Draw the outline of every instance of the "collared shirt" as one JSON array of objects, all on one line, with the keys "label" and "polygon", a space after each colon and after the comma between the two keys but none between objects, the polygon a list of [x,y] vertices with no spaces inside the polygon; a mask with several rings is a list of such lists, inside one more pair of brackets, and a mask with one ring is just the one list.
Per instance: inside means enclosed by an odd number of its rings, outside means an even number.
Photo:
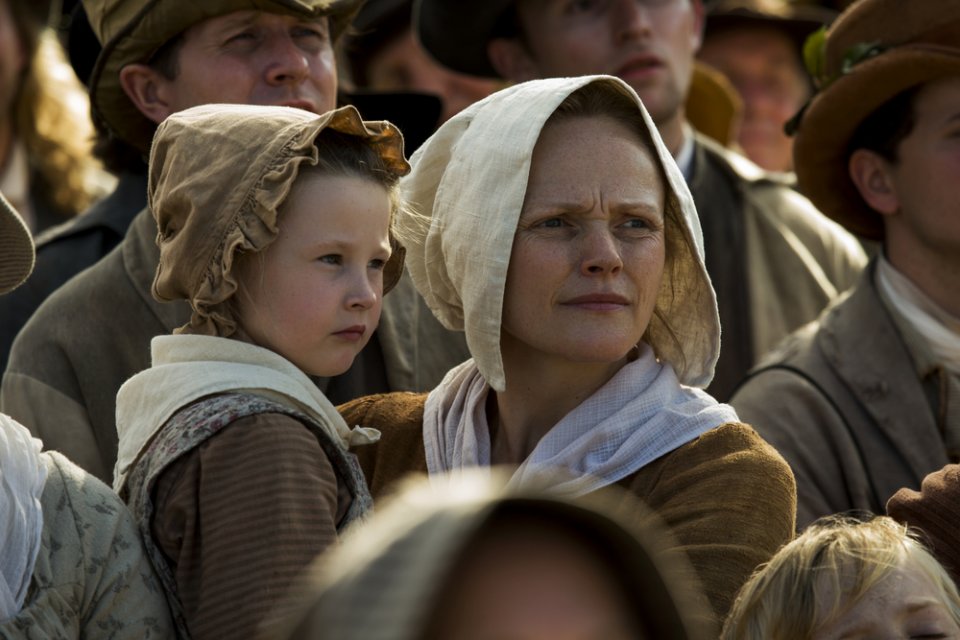
[{"label": "collared shirt", "polygon": [[[879,297],[890,313],[896,327],[913,362],[916,374],[922,382],[926,395],[952,462],[960,462],[960,371],[946,365],[943,358],[938,356],[932,347],[929,339],[917,325],[916,320],[903,306],[904,300],[895,300],[886,286],[881,281],[878,267],[876,278]],[[936,304],[918,289],[912,294],[924,297],[924,308],[929,309]],[[882,268],[897,271],[882,254],[877,262],[884,263]],[[936,316],[942,316],[947,313],[940,309]]]},{"label": "collared shirt", "polygon": [[695,154],[694,153],[695,147],[693,131],[689,125],[685,123],[683,127],[683,141],[679,150],[675,157],[676,162],[686,182],[689,183],[693,175]]}]

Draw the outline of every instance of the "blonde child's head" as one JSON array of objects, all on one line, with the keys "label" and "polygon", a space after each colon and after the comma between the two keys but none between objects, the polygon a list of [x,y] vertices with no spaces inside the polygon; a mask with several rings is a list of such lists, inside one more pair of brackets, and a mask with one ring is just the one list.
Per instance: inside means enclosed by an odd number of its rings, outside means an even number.
[{"label": "blonde child's head", "polygon": [[743,586],[724,626],[722,640],[812,640],[868,638],[878,630],[900,629],[910,637],[960,638],[960,597],[954,584],[942,566],[906,528],[887,517],[881,516],[864,522],[838,517],[820,520],[809,527],[795,540],[786,545]]},{"label": "blonde child's head", "polygon": [[190,322],[178,332],[241,338],[274,350],[312,375],[336,375],[345,371],[378,324],[382,295],[396,283],[402,271],[403,252],[393,235],[393,215],[402,206],[396,183],[408,171],[399,131],[388,123],[363,121],[351,106],[319,116],[290,108],[208,104],[173,115],[158,128],[150,159],[149,205],[158,224],[160,256],[153,292],[159,300],[187,299],[194,310]]}]

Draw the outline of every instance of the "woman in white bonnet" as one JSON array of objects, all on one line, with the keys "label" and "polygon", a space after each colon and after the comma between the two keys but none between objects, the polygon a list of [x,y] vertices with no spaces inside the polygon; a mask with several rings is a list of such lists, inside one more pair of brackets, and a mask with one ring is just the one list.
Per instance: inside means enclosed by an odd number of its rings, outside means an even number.
[{"label": "woman in white bonnet", "polygon": [[711,381],[720,344],[716,299],[704,266],[698,217],[685,183],[634,91],[614,77],[538,80],[514,86],[477,103],[443,125],[412,157],[413,171],[402,184],[405,197],[424,217],[407,217],[406,224],[420,228],[406,255],[414,282],[437,317],[450,329],[465,331],[472,358],[453,370],[430,395],[392,394],[363,398],[340,407],[348,423],[381,429],[381,443],[356,450],[375,498],[403,473],[418,471],[434,474],[477,466],[516,465],[513,482],[521,486],[546,470],[562,470],[570,479],[553,487],[562,495],[583,495],[617,483],[650,505],[669,525],[697,571],[718,620],[725,615],[737,591],[756,566],[768,559],[794,532],[795,486],[789,467],[735,412],[700,390]]},{"label": "woman in white bonnet", "polygon": [[[127,508],[107,486],[55,452],[41,452],[42,443],[11,418],[0,413],[0,638],[31,638],[136,640],[173,638],[173,629],[166,603]],[[33,268],[34,247],[24,222],[0,194],[0,294],[7,293],[24,281]]]}]

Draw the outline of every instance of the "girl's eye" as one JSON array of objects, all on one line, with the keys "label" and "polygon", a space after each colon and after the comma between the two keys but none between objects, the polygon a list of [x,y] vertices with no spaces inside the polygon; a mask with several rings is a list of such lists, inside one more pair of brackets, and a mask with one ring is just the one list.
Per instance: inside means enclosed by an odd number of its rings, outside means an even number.
[{"label": "girl's eye", "polygon": [[369,267],[376,270],[383,270],[387,262],[386,260],[378,259],[370,260]]},{"label": "girl's eye", "polygon": [[319,261],[326,264],[336,265],[340,265],[342,262],[342,256],[338,254],[327,254],[318,258]]}]

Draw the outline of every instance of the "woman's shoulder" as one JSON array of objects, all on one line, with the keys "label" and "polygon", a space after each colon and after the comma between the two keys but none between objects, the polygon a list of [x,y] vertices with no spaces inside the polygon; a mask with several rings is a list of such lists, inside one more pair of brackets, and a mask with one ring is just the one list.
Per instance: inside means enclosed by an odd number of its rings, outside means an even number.
[{"label": "woman's shoulder", "polygon": [[380,441],[351,449],[358,460],[374,499],[389,492],[396,481],[411,473],[425,473],[427,469],[422,433],[423,427],[423,412],[427,393],[394,392],[360,398],[339,406],[338,410],[350,427],[359,426],[378,429],[381,434]]},{"label": "woman's shoulder", "polygon": [[729,491],[736,491],[738,487],[751,492],[758,483],[769,487],[778,486],[786,493],[795,492],[795,484],[792,472],[784,459],[774,448],[761,438],[751,426],[737,422],[723,424],[706,432],[692,441],[663,456],[627,479],[629,485],[653,487],[675,485],[679,482],[687,482],[695,485],[716,486],[718,482],[726,483]]},{"label": "woman's shoulder", "polygon": [[392,392],[361,397],[338,406],[337,410],[349,426],[360,426],[374,428],[384,431],[395,432],[415,431],[419,434],[422,427],[424,405],[427,397],[427,393],[401,392]]}]

